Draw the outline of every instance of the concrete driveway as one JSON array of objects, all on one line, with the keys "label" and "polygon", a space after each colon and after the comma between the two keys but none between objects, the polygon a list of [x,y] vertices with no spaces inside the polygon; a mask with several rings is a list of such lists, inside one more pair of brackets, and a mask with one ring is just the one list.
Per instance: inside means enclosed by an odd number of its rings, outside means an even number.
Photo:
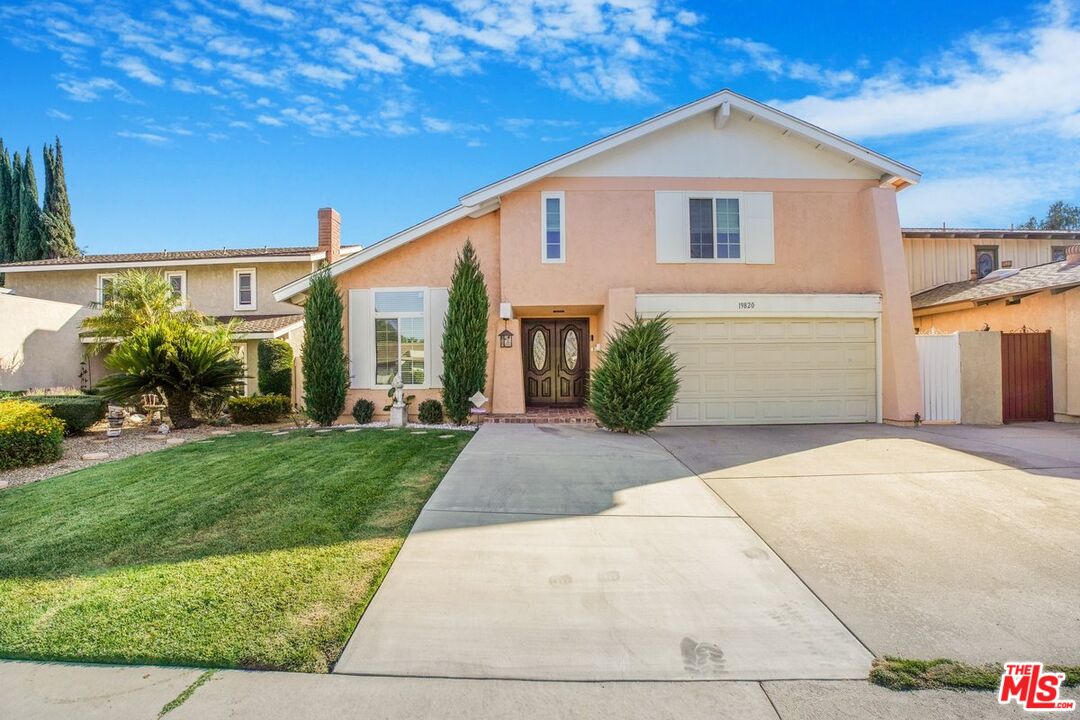
[{"label": "concrete driveway", "polygon": [[698,475],[754,529],[875,654],[922,658],[951,657],[972,662],[999,662],[1023,657],[1047,662],[1080,663],[1080,426],[1067,424],[1025,424],[1000,427],[925,426],[918,430],[869,425],[659,429],[653,436]]},{"label": "concrete driveway", "polygon": [[431,498],[334,670],[338,673],[441,677],[564,680],[834,679],[866,677],[871,655],[778,557],[704,482],[651,437],[631,437],[571,426],[486,425],[467,446]]}]

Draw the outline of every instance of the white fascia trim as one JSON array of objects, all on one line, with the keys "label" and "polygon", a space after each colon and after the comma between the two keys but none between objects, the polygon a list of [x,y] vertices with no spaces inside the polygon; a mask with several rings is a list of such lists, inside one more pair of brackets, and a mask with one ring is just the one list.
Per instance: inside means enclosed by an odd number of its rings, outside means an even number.
[{"label": "white fascia trim", "polygon": [[263,256],[242,256],[226,258],[150,261],[78,263],[55,265],[14,265],[0,266],[0,273],[15,272],[42,272],[88,270],[116,270],[134,268],[163,268],[202,265],[241,264],[284,262],[314,262],[325,258],[325,251],[301,255]]},{"label": "white fascia trim", "polygon": [[460,198],[462,205],[476,206],[594,156],[701,113],[716,109],[726,103],[732,108],[801,136],[809,141],[845,154],[850,158],[876,169],[882,173],[899,177],[912,184],[918,183],[921,173],[913,168],[781,111],[726,89],[707,97],[669,111],[479,189]]},{"label": "white fascia trim", "polygon": [[636,298],[636,311],[643,316],[652,317],[661,314],[674,318],[743,317],[851,317],[878,318],[883,307],[880,294],[732,294],[639,294]]},{"label": "white fascia trim", "polygon": [[[430,233],[460,219],[471,216],[477,209],[459,205],[369,246],[329,265],[325,269],[334,277],[376,258],[426,234]],[[273,291],[275,301],[282,302],[288,301],[293,297],[306,291],[310,286],[311,277],[315,273],[311,273]],[[499,207],[495,205],[491,211]]]}]

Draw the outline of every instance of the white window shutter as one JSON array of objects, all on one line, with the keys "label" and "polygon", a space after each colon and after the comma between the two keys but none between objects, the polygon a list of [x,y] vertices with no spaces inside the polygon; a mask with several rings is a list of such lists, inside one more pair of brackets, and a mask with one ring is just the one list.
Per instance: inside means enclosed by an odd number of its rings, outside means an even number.
[{"label": "white window shutter", "polygon": [[349,326],[350,386],[354,389],[369,389],[374,387],[375,381],[374,337],[375,333],[372,294],[370,289],[349,290]]},{"label": "white window shutter", "polygon": [[657,191],[655,195],[656,247],[656,263],[685,263],[689,261],[689,250],[688,207],[685,192]]},{"label": "white window shutter", "polygon": [[749,264],[775,264],[773,217],[773,194],[766,192],[748,192],[742,194],[743,210],[745,218],[745,262]]},{"label": "white window shutter", "polygon": [[442,348],[445,320],[448,307],[448,288],[429,288],[428,331],[426,354],[428,386],[432,388],[442,388],[443,359]]}]

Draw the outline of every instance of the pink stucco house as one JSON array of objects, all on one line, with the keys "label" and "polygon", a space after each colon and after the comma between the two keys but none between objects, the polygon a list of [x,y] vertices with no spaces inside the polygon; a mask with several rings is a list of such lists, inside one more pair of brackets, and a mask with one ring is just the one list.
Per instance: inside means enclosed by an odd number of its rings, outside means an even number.
[{"label": "pink stucco house", "polygon": [[[453,260],[468,237],[478,250],[491,299],[487,393],[493,414],[518,414],[533,406],[574,406],[583,402],[588,372],[615,326],[632,315],[666,314],[675,323],[672,344],[682,361],[682,389],[669,421],[674,424],[730,424],[828,422],[910,422],[922,408],[906,268],[895,194],[920,179],[916,170],[763,104],[726,90],[663,114],[462,196],[457,206],[329,265],[347,304],[346,334],[351,365],[350,404],[360,395],[382,403],[391,378],[399,372],[418,401],[440,395],[442,325]],[[275,299],[302,305],[310,275],[275,290]],[[512,347],[499,347],[503,330],[513,334]]]}]

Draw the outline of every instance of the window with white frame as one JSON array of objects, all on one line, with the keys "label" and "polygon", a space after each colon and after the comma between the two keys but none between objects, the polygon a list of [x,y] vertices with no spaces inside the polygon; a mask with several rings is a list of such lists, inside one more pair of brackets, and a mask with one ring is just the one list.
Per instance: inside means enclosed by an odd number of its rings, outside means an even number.
[{"label": "window with white frame", "polygon": [[170,286],[173,296],[177,303],[177,307],[185,305],[187,296],[186,287],[186,271],[170,271],[165,273],[165,277]]},{"label": "window with white frame", "polygon": [[256,309],[256,273],[254,268],[239,268],[234,270],[234,310],[251,310]]},{"label": "window with white frame", "polygon": [[565,223],[564,192],[542,192],[541,197],[541,221],[542,261],[546,263],[559,263],[565,261]]},{"label": "window with white frame", "polygon": [[689,227],[690,259],[737,260],[741,258],[740,208],[738,199],[718,197],[706,198],[698,198],[690,197],[689,202]]},{"label": "window with white frame", "polygon": [[116,276],[113,272],[109,274],[98,274],[96,288],[96,303],[103,306],[112,296],[112,288]]},{"label": "window with white frame", "polygon": [[373,293],[375,341],[375,384],[381,386],[390,386],[396,374],[400,374],[404,385],[425,385],[425,370],[426,328],[424,312],[426,301],[426,290],[420,289],[378,290]]}]

